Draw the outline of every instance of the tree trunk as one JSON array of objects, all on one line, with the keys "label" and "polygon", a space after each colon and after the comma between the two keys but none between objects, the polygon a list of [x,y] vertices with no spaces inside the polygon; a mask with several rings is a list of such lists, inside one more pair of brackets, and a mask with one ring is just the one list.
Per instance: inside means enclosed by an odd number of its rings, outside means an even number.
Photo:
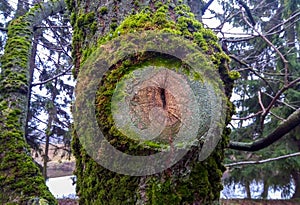
[{"label": "tree trunk", "polygon": [[248,181],[246,181],[245,185],[246,193],[246,197],[247,199],[251,199],[251,193],[250,182]]},{"label": "tree trunk", "polygon": [[[230,130],[224,127],[229,123],[233,110],[229,100],[235,74],[229,75],[226,56],[218,45],[216,36],[209,30],[205,29],[199,21],[201,17],[201,1],[136,1],[120,0],[103,3],[96,1],[87,1],[83,2],[69,1],[68,6],[71,11],[71,21],[73,28],[73,53],[75,68],[73,73],[77,76],[76,101],[73,109],[75,129],[72,146],[76,160],[77,192],[80,204],[218,204],[221,189],[221,174],[225,169],[222,163],[224,156],[224,150],[227,145]],[[186,124],[188,133],[196,133],[196,139],[177,142],[177,137]],[[169,153],[168,157],[160,155],[165,161],[152,157],[158,153]],[[186,119],[199,120],[201,125],[192,126]],[[190,56],[186,54],[190,50],[194,56],[195,68],[191,65]],[[204,82],[215,85],[204,88],[199,85]],[[211,143],[212,154],[206,150],[207,142]],[[204,107],[190,108],[199,104],[201,100]],[[184,139],[189,139],[194,134],[186,134]],[[185,113],[181,110],[184,106],[188,107]],[[136,158],[144,160],[129,161]],[[115,150],[109,150],[112,144]],[[128,94],[132,98],[125,98]],[[119,116],[119,110],[123,115]]]},{"label": "tree trunk", "polygon": [[268,198],[268,191],[269,189],[268,180],[264,180],[263,183],[263,192],[261,194],[261,198],[266,199]]},{"label": "tree trunk", "polygon": [[35,26],[41,24],[42,20],[59,11],[64,11],[65,4],[61,1],[50,2],[39,5],[31,9],[26,14],[15,19],[11,22],[8,28],[8,38],[5,47],[5,52],[1,59],[0,94],[0,156],[1,160],[0,169],[0,204],[27,204],[40,203],[48,201],[49,204],[57,204],[55,198],[51,195],[39,170],[34,163],[24,136],[25,130],[28,105],[28,98],[30,74],[30,68],[29,63],[31,55],[33,33]]},{"label": "tree trunk", "polygon": [[293,198],[300,198],[300,172],[298,171],[294,171],[292,174],[293,179],[295,184],[295,191],[292,197]]}]

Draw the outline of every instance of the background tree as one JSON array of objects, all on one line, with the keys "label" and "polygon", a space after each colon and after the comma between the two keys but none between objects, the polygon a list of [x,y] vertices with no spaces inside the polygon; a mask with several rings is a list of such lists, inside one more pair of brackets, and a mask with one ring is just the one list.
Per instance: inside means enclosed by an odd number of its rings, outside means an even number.
[{"label": "background tree", "polygon": [[[279,125],[295,114],[299,113],[299,79],[300,75],[299,66],[299,39],[300,19],[299,1],[220,1],[224,11],[223,15],[212,11],[221,22],[216,30],[222,37],[222,46],[228,53],[231,58],[231,68],[239,72],[242,76],[237,82],[234,91],[236,100],[234,101],[237,108],[237,113],[233,127],[232,140],[250,142],[247,144],[231,143],[230,148],[249,151],[259,150],[280,139],[282,135],[277,129]],[[261,194],[261,198],[267,198],[269,186],[275,190],[281,189],[283,197],[289,197],[293,192],[291,184],[295,184],[294,197],[299,197],[299,158],[291,158],[283,161],[276,161],[263,165],[239,167],[232,170],[230,178],[226,179],[225,184],[238,183],[244,185],[247,191],[247,197],[251,199],[250,184],[255,180],[263,183],[264,190]],[[228,150],[227,155],[227,161],[256,160],[299,152],[299,117],[297,117],[298,122],[287,124],[284,138],[265,149],[253,153]],[[229,23],[236,28],[240,28],[242,35],[238,36],[234,33],[223,32],[225,23]]]},{"label": "background tree", "polygon": [[[70,121],[71,121],[69,109],[73,91],[73,85],[70,85],[71,81],[71,68],[72,60],[68,53],[71,47],[71,32],[67,13],[57,13],[46,19],[39,25],[34,27],[34,37],[32,47],[32,52],[30,62],[30,84],[29,95],[28,111],[25,130],[25,134],[26,140],[32,150],[32,154],[37,161],[40,168],[46,173],[47,162],[53,157],[59,153],[65,158],[69,159],[70,155]],[[9,20],[12,14],[21,15],[20,9],[24,11],[33,5],[40,3],[35,1],[30,4],[23,1],[19,1],[16,7],[17,11],[12,8],[10,4],[4,1],[2,6],[3,10],[3,18]],[[3,44],[8,29],[2,26],[3,36]],[[49,146],[51,151],[54,155],[49,156]],[[52,119],[56,123],[48,123]],[[52,94],[58,97],[48,96]],[[44,159],[42,163],[41,158]],[[44,173],[45,179],[47,177]]]},{"label": "background tree", "polygon": [[28,122],[26,133],[26,138],[29,145],[33,148],[35,157],[41,156],[43,159],[43,175],[47,179],[46,169],[47,171],[47,163],[54,156],[50,156],[49,149],[54,149],[54,154],[61,150],[62,157],[70,158],[71,125],[70,108],[73,91],[73,87],[71,77],[72,60],[69,54],[71,46],[71,35],[69,21],[65,13],[53,15],[36,28],[39,32],[34,42],[36,46],[36,53],[33,57],[33,62],[31,68],[32,72],[30,106],[27,120]]},{"label": "background tree", "polygon": [[0,199],[1,203],[23,204],[41,202],[46,200],[51,204],[56,204],[54,197],[50,194],[38,169],[32,160],[29,149],[25,139],[25,131],[28,107],[28,97],[31,86],[32,71],[30,68],[32,56],[32,52],[35,52],[35,48],[31,43],[34,36],[33,32],[39,24],[51,15],[60,11],[64,11],[65,7],[64,2],[52,2],[38,5],[26,12],[21,11],[28,4],[24,1],[24,7],[20,6],[20,11],[17,12],[14,20],[10,22],[7,28],[7,40],[5,46],[5,51],[3,56],[1,56],[1,73],[0,80],[1,88],[0,95],[1,99],[0,114],[1,118],[0,125],[1,132],[0,136],[1,142],[1,153],[0,184],[1,190]]}]

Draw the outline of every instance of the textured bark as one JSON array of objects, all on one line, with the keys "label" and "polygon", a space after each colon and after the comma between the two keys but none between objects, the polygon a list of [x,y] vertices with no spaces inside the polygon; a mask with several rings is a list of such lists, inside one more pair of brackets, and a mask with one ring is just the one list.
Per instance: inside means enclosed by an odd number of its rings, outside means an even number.
[{"label": "textured bark", "polygon": [[51,204],[58,204],[49,191],[39,170],[34,163],[25,139],[25,130],[28,105],[28,99],[30,75],[30,59],[31,55],[33,34],[36,26],[40,24],[45,19],[51,15],[65,10],[65,5],[63,1],[54,1],[35,6],[25,14],[13,20],[8,27],[8,39],[5,48],[5,52],[1,59],[0,94],[0,157],[1,161],[0,168],[0,204],[28,204],[40,202],[41,203],[46,200]]},{"label": "textured bark", "polygon": [[[76,133],[83,128],[75,127],[72,146],[76,161],[77,192],[80,204],[200,204],[218,204],[220,192],[222,188],[221,181],[221,173],[225,170],[222,162],[224,158],[224,150],[227,145],[230,130],[224,128],[222,139],[213,153],[204,161],[198,161],[199,147],[194,147],[177,163],[172,167],[162,172],[148,176],[130,176],[119,174],[104,168],[95,162],[81,145],[80,138]],[[184,1],[132,1],[128,0],[112,1],[89,1],[81,2],[72,0],[67,2],[68,7],[71,11],[71,22],[74,30],[73,37],[73,54],[75,67],[74,71],[75,77],[85,72],[87,76],[94,72],[89,72],[89,66],[94,66],[92,62],[98,62],[97,59],[106,56],[98,56],[100,51],[108,49],[102,43],[116,35],[122,35],[135,30],[156,30],[162,29],[170,22],[188,39],[193,38],[193,33],[201,32],[201,39],[208,49],[202,48],[205,55],[212,59],[220,54],[219,59],[214,61],[216,69],[225,85],[225,93],[227,101],[231,94],[233,82],[229,75],[226,57],[222,52],[213,33],[200,26],[195,28],[196,20],[188,10],[188,6],[192,6],[191,10],[199,21],[201,17],[201,1],[196,0]],[[99,94],[96,98],[97,110],[99,125],[107,139],[121,151],[139,155],[153,153],[153,150],[141,149],[137,146],[131,149],[130,139],[120,139],[118,134],[114,129],[110,117],[107,113],[109,103],[101,104],[113,90],[110,90],[121,77],[118,72],[123,62],[119,62],[110,69],[116,71],[116,79],[111,79],[110,72],[105,73],[99,89]],[[133,99],[135,103],[152,101],[152,105],[159,106],[166,110],[174,108],[176,119],[170,117],[168,122],[177,128],[174,122],[181,117],[176,115],[177,109],[169,92],[156,87],[150,90],[140,90]],[[146,54],[126,59],[130,62],[144,62],[148,60],[152,63],[160,57],[171,63],[174,59],[169,56]],[[138,17],[133,17],[131,24],[127,17],[131,14],[137,14],[147,6],[149,17],[147,21],[140,19],[143,14]],[[232,105],[228,100],[226,123],[228,123],[232,114]],[[78,82],[77,89],[77,98],[85,87],[85,83]],[[147,123],[148,109],[140,117]],[[116,29],[121,25],[125,24],[129,24],[118,33]],[[181,29],[179,15],[184,16]],[[151,93],[152,100],[141,100],[147,97]],[[182,9],[180,14],[176,14],[175,9]],[[139,25],[139,20],[144,22]],[[167,10],[165,14],[162,10]]]}]

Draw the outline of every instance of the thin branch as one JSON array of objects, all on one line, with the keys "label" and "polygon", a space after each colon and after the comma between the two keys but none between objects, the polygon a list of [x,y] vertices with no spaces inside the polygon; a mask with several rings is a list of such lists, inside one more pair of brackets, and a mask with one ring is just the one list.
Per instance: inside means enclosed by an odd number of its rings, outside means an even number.
[{"label": "thin branch", "polygon": [[254,164],[261,164],[274,161],[280,160],[293,157],[300,156],[300,152],[296,152],[296,153],[289,154],[273,158],[263,159],[265,160],[253,161],[245,161],[237,162],[223,165],[226,167],[231,168],[229,167],[240,166]]},{"label": "thin branch", "polygon": [[0,31],[7,32],[8,30],[8,29],[4,27],[0,27]]},{"label": "thin branch", "polygon": [[300,125],[300,108],[294,112],[284,121],[279,124],[279,126],[268,135],[264,138],[255,141],[250,143],[239,142],[235,142],[235,141],[230,142],[228,147],[231,149],[247,151],[257,151],[269,146],[281,138],[292,130],[297,126]]},{"label": "thin branch", "polygon": [[201,10],[202,14],[201,12],[202,16],[211,4],[212,4],[214,0],[209,0],[209,2],[207,2]]},{"label": "thin branch", "polygon": [[265,112],[265,108],[262,102],[261,95],[261,91],[258,91],[258,100],[261,108],[263,112],[264,114]]},{"label": "thin branch", "polygon": [[59,77],[63,76],[64,75],[69,71],[70,71],[73,65],[70,66],[64,71],[56,75],[51,78],[48,79],[44,81],[33,83],[32,82],[32,86],[36,86],[41,85],[56,79]]},{"label": "thin branch", "polygon": [[[297,108],[285,102],[278,99],[276,101],[294,110],[297,110]],[[271,95],[267,93],[264,93],[264,94],[273,99],[275,98]]]},{"label": "thin branch", "polygon": [[289,84],[288,83],[288,62],[285,58],[284,56],[272,42],[270,42],[268,38],[264,35],[259,32],[245,17],[244,12],[242,12],[244,21],[261,37],[269,46],[275,50],[275,51],[280,57],[284,64],[285,76],[285,85]]},{"label": "thin branch", "polygon": [[48,29],[49,28],[73,28],[69,26],[36,26],[33,28],[37,29],[44,28]]},{"label": "thin branch", "polygon": [[264,111],[260,111],[254,114],[252,114],[248,116],[240,118],[232,118],[232,120],[247,120],[259,115]]},{"label": "thin branch", "polygon": [[285,119],[281,117],[270,111],[271,116],[272,115],[276,118],[282,121],[285,121]]},{"label": "thin branch", "polygon": [[237,57],[234,55],[229,55],[229,57],[242,65],[246,67],[246,69],[248,69],[253,72],[253,74],[260,78],[261,80],[265,82],[268,87],[269,85],[269,87],[273,92],[273,88],[272,87],[266,79],[260,75],[251,67],[245,62],[241,60]]},{"label": "thin branch", "polygon": [[291,21],[299,16],[300,16],[300,11],[297,11],[297,12],[286,20],[279,24],[278,24],[269,30],[267,33],[268,34],[272,33],[273,31],[282,26],[290,21]]},{"label": "thin branch", "polygon": [[293,86],[299,82],[300,82],[300,78],[298,78],[283,87],[278,91],[269,105],[265,110],[265,113],[262,114],[263,118],[264,120],[264,118],[267,114],[278,99],[282,93]]},{"label": "thin branch", "polygon": [[[277,31],[274,31],[278,28],[288,23],[293,20],[299,16],[300,16],[300,11],[296,11],[296,13],[286,20],[270,29],[266,32],[265,36],[268,36],[276,34],[281,32],[285,29],[281,29]],[[223,32],[224,34],[237,35],[248,35],[250,36],[237,38],[232,37],[226,38],[226,41],[229,42],[239,42],[248,41],[255,38],[259,37],[259,35],[256,35],[244,33],[239,33]]]},{"label": "thin branch", "polygon": [[256,24],[249,8],[246,3],[241,0],[238,0],[238,2],[245,10],[250,21],[253,27],[254,25],[255,27],[255,23]]}]

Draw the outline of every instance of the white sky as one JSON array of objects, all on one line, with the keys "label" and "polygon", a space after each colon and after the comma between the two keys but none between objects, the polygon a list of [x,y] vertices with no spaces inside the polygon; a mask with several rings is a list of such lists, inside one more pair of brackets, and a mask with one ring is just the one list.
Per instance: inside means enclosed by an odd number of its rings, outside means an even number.
[{"label": "white sky", "polygon": [[73,176],[67,176],[63,177],[51,178],[47,180],[46,184],[53,195],[57,198],[62,198],[67,197],[74,198],[75,196],[75,186],[72,185],[72,181],[71,177]]}]

